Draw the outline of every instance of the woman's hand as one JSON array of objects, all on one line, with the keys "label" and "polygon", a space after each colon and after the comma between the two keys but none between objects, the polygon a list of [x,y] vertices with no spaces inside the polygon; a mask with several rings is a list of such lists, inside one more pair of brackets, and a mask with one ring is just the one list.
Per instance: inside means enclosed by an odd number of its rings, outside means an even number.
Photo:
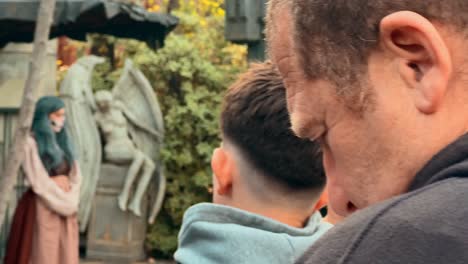
[{"label": "woman's hand", "polygon": [[59,175],[59,176],[52,177],[52,179],[64,192],[68,192],[72,189],[71,188],[68,176],[63,175]]}]

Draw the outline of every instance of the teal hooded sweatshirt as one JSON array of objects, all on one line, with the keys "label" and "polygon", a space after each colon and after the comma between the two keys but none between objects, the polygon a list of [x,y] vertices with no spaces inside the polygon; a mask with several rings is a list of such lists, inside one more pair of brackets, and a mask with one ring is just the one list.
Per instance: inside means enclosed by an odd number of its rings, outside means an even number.
[{"label": "teal hooded sweatshirt", "polygon": [[333,226],[323,221],[319,212],[312,215],[304,228],[295,228],[266,217],[231,207],[207,203],[202,203],[191,207],[185,212],[182,227],[179,234],[178,249],[174,255],[176,262],[184,264],[241,264],[245,263],[260,264],[284,264],[293,263],[319,238],[329,229]]}]

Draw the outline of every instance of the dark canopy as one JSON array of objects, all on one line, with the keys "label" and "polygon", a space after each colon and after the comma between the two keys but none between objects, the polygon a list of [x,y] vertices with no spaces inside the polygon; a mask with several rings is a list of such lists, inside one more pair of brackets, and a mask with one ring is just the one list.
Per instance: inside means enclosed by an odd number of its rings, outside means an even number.
[{"label": "dark canopy", "polygon": [[[112,35],[118,37],[131,38],[147,42],[150,47],[155,48],[162,46],[164,39],[169,32],[173,30],[178,23],[178,18],[168,14],[157,13],[149,12],[140,6],[113,1],[99,0],[57,0],[53,24],[51,29],[50,38],[64,35],[77,40],[86,40],[86,33],[99,33]],[[18,0],[14,1],[0,1],[0,48],[10,42],[32,42],[39,5],[39,0]]]}]

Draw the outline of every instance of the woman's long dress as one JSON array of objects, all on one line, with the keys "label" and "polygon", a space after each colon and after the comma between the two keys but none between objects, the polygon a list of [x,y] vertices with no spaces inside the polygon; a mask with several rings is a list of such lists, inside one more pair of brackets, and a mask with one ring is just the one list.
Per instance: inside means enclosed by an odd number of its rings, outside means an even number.
[{"label": "woman's long dress", "polygon": [[[23,164],[27,179],[31,183],[31,187],[22,197],[16,209],[10,233],[4,264],[79,264],[78,248],[79,244],[79,232],[76,214],[76,192],[79,187],[79,171],[70,167],[69,163],[65,161],[47,173],[48,178],[43,179],[45,170],[41,164],[35,164],[38,160],[31,151],[35,149],[35,142],[28,142],[32,145]],[[68,193],[55,189],[59,187],[50,178],[61,175],[68,175],[73,189]],[[52,181],[45,184],[41,183],[40,181]],[[60,193],[55,198],[54,193]],[[65,202],[71,203],[64,206]]]}]

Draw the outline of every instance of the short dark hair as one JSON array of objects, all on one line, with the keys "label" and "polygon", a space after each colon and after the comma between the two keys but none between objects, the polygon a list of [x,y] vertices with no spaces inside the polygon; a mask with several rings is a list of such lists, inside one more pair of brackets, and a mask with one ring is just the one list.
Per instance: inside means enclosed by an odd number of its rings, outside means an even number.
[{"label": "short dark hair", "polygon": [[223,109],[221,115],[221,126],[224,137],[238,148],[250,164],[274,181],[293,190],[319,188],[324,186],[325,179],[320,148],[318,143],[296,137],[292,131],[286,101],[286,92],[280,75],[276,67],[269,62],[259,64],[252,64],[249,70],[240,76],[236,82],[229,88],[224,100]]},{"label": "short dark hair", "polygon": [[298,58],[301,62],[301,67],[308,78],[313,79],[326,79],[343,88],[348,88],[360,80],[360,75],[366,72],[367,63],[370,53],[378,47],[379,27],[381,20],[386,16],[394,12],[406,10],[416,12],[432,21],[437,21],[443,24],[449,25],[460,31],[466,30],[468,25],[468,1],[463,0],[335,0],[270,0],[270,8],[266,23],[271,23],[272,13],[278,4],[288,4],[292,11],[294,27],[295,45],[298,51]]}]

